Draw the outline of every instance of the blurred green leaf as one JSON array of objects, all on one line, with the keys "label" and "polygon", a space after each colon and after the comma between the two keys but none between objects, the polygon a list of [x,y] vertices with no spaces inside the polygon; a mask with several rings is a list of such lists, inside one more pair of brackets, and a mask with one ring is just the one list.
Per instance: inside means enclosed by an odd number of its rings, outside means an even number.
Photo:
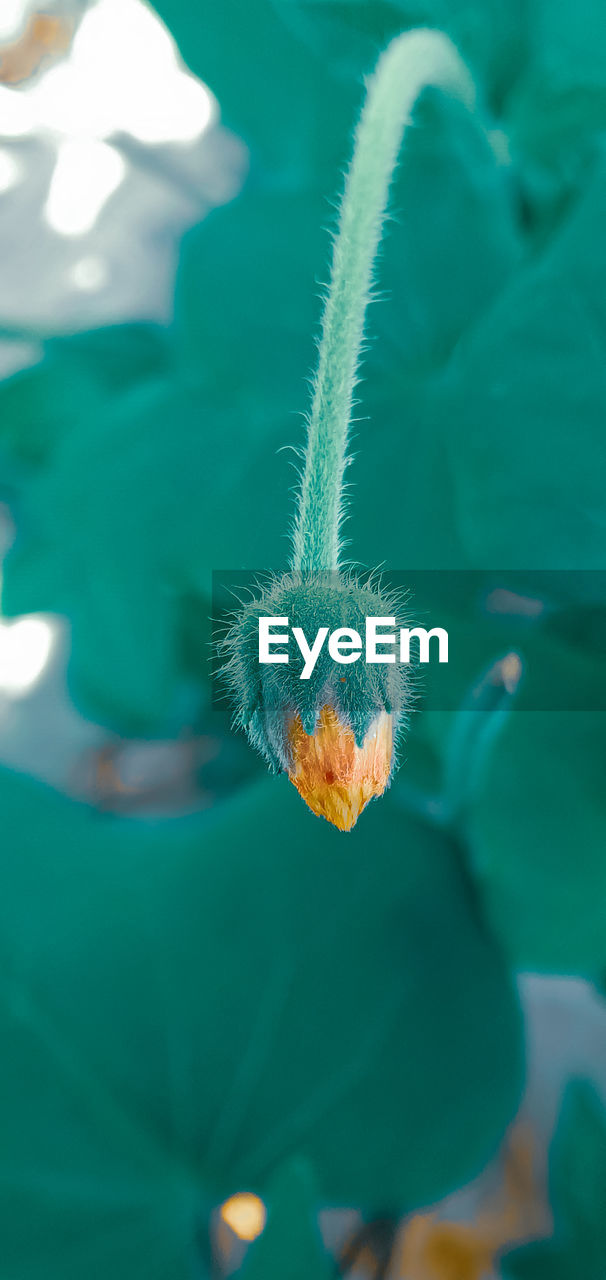
[{"label": "blurred green leaf", "polygon": [[515,148],[542,168],[553,165],[560,169],[560,179],[569,178],[573,151],[606,126],[606,32],[600,0],[532,0],[528,5],[519,0],[505,5],[498,0],[341,0],[273,0],[276,8],[293,34],[323,55],[327,71],[346,77],[368,71],[379,49],[398,31],[416,26],[434,26],[446,31],[470,61],[493,108],[504,117],[505,129],[513,134]]},{"label": "blurred green leaf", "polygon": [[555,1233],[552,1240],[531,1245],[506,1255],[502,1262],[504,1280],[600,1280],[606,1275],[606,1217],[604,1210],[606,1195],[606,1117],[603,1106],[589,1085],[576,1081],[568,1088],[550,1158],[550,1198],[555,1218]]},{"label": "blurred green leaf", "polygon": [[451,466],[455,481],[457,523],[472,564],[492,568],[601,569],[606,556],[606,510],[603,495],[604,423],[606,419],[606,310],[604,306],[605,257],[597,251],[606,209],[606,165],[602,160],[595,168],[592,179],[543,255],[517,274],[478,325],[463,338],[444,377],[441,399]]},{"label": "blurred green leaf", "polygon": [[315,1280],[334,1280],[335,1269],[324,1250],[318,1227],[314,1220],[317,1209],[315,1185],[312,1171],[306,1162],[296,1159],[289,1162],[278,1171],[268,1188],[266,1198],[269,1210],[267,1225],[261,1237],[251,1246],[244,1265],[241,1269],[242,1280]]},{"label": "blurred green leaf", "polygon": [[107,327],[49,340],[44,343],[42,359],[0,383],[0,440],[22,461],[36,464],[44,461],[86,412],[98,412],[102,404],[110,404],[119,396],[138,383],[161,377],[167,371],[170,361],[168,342],[162,330],[154,325],[142,323]]},{"label": "blurred green leaf", "polygon": [[448,33],[472,62],[475,70],[482,72],[487,88],[500,97],[504,89],[519,70],[523,57],[525,29],[525,6],[518,0],[506,6],[497,0],[486,0],[480,5],[477,0],[274,0],[275,7],[294,34],[323,54],[328,68],[344,77],[369,71],[380,49],[399,31],[416,26],[438,27]]},{"label": "blurred green leaf", "polygon": [[[407,137],[391,196],[391,222],[381,254],[378,283],[381,300],[371,310],[368,329],[372,339],[367,380],[372,388],[375,365],[381,374],[391,365],[391,374],[415,376],[443,365],[467,327],[479,323],[485,310],[521,261],[522,251],[513,171],[495,151],[481,109],[472,115],[462,104],[435,91],[425,92],[414,113],[415,126]],[[400,387],[400,404],[406,414],[405,387]]]},{"label": "blurred green leaf", "polygon": [[281,171],[282,183],[292,188],[301,186],[312,169],[324,168],[330,175],[341,161],[354,107],[360,93],[359,80],[353,79],[348,89],[336,93],[323,65],[286,29],[275,12],[271,0],[225,0],[202,11],[187,0],[156,0],[154,7],[170,29],[188,66],[209,85],[219,101],[224,122],[238,133],[250,147],[258,169],[256,185],[272,185],[272,172]]},{"label": "blurred green leaf", "polygon": [[507,947],[513,961],[523,968],[570,973],[596,973],[606,964],[606,869],[603,856],[605,829],[603,802],[603,779],[605,746],[603,713],[525,712],[514,713],[485,760],[482,784],[476,797],[471,820],[471,862],[490,923]]},{"label": "blurred green leaf", "polygon": [[526,27],[527,58],[526,63],[507,104],[510,128],[514,136],[516,148],[522,149],[542,167],[556,166],[563,177],[570,179],[578,168],[578,151],[606,128],[606,30],[603,8],[598,0],[533,0],[527,8]]},{"label": "blurred green leaf", "polygon": [[[349,157],[351,131],[364,94],[359,75],[331,87],[323,66],[286,33],[268,2],[255,6],[254,14],[244,0],[228,0],[208,31],[181,0],[167,0],[159,9],[173,30],[187,61],[214,85],[229,121],[250,140],[252,180],[236,202],[185,237],[177,293],[177,326],[193,366],[202,367],[214,386],[250,379],[250,392],[272,398],[272,379],[288,390],[280,409],[285,415],[306,408],[303,380],[311,370],[319,312],[319,283],[327,279],[330,243],[325,224],[335,221],[329,204],[337,197],[341,172]],[[468,322],[492,296],[520,255],[509,176],[493,153],[480,119],[472,121],[458,104],[430,95],[418,112],[418,128],[410,135],[393,195],[394,220],[400,225],[391,237],[380,282],[389,297],[373,310],[371,331],[389,338],[391,373],[398,374],[403,363],[414,370],[444,357]],[[250,110],[262,115],[265,130],[270,129],[274,150],[269,163],[256,127],[247,128]],[[235,56],[232,33],[236,29],[250,57]],[[382,382],[388,361],[380,351],[376,365]],[[255,77],[255,92],[246,93],[247,76]],[[289,384],[283,377],[283,365],[295,376]],[[272,72],[262,73],[269,51]],[[300,138],[306,138],[306,155],[302,155]],[[369,13],[386,6],[365,5]],[[453,255],[453,228],[459,242]],[[313,127],[305,113],[315,112]]]},{"label": "blurred green leaf", "polygon": [[[486,916],[517,968],[564,973],[599,974],[606,966],[606,865],[603,855],[606,825],[603,801],[603,779],[606,748],[604,711],[591,710],[597,699],[604,705],[604,656],[591,656],[544,637],[536,651],[533,673],[522,683],[514,710],[485,745],[483,756],[476,761],[475,782],[467,829],[470,864]],[[546,704],[550,687],[573,689],[575,705],[586,710],[557,711],[526,709]]]},{"label": "blurred green leaf", "polygon": [[453,846],[444,835],[384,804],[373,806],[348,838],[310,815],[286,779],[267,781],[205,817],[149,826],[104,817],[22,779],[2,773],[3,892],[0,904],[0,1011],[5,1049],[0,1064],[3,1182],[0,1228],[6,1273],[32,1278],[99,1276],[114,1249],[116,1275],[174,1276],[194,1246],[194,1209],[244,1188],[264,1194],[268,1179],[284,1160],[296,1154],[313,1165],[323,1202],[411,1208],[432,1201],[477,1172],[492,1153],[518,1104],[521,1064],[519,1017],[511,983],[500,955],[481,928]]},{"label": "blurred green leaf", "polygon": [[[204,385],[226,410],[242,395],[240,434],[248,435],[260,451],[264,445],[249,415],[259,416],[263,410],[281,415],[284,443],[302,438],[302,429],[295,415],[307,408],[308,394],[305,382],[315,360],[314,336],[320,313],[319,281],[325,273],[330,243],[326,227],[332,216],[327,202],[337,180],[337,170],[327,185],[319,189],[314,185],[299,191],[247,189],[238,199],[190,232],[183,241],[176,293],[176,334],[190,377]],[[208,435],[221,429],[212,422],[200,425]]]},{"label": "blurred green leaf", "polygon": [[[227,566],[257,568],[282,562],[286,552],[291,474],[289,455],[277,452],[283,425],[251,402],[212,403],[173,383],[144,386],[80,424],[57,451],[55,465],[31,481],[22,497],[18,523],[19,537],[5,564],[3,607],[7,614],[46,610],[67,614],[72,626],[71,688],[78,703],[98,717],[134,734],[159,727],[171,714],[184,664],[183,611],[191,597],[203,597],[209,612],[212,568]],[[210,665],[210,622],[198,637],[201,669]],[[205,429],[204,411],[214,426]],[[277,494],[272,506],[265,498]]]}]

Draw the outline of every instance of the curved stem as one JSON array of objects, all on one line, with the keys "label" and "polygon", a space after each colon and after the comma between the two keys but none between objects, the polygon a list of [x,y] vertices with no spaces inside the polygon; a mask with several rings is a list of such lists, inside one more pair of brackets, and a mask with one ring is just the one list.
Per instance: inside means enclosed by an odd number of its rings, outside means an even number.
[{"label": "curved stem", "polygon": [[444,89],[473,107],[474,91],[472,80],[455,47],[442,32],[421,29],[398,36],[385,49],[368,84],[366,99],[355,135],[353,156],[346,180],[333,252],[331,279],[322,320],[319,358],[308,428],[305,462],[295,522],[292,568],[305,573],[339,568],[339,527],[342,514],[342,490],[354,390],[364,332],[365,316],[373,280],[373,268],[385,219],[390,186],[412,109],[424,87],[433,86]]}]

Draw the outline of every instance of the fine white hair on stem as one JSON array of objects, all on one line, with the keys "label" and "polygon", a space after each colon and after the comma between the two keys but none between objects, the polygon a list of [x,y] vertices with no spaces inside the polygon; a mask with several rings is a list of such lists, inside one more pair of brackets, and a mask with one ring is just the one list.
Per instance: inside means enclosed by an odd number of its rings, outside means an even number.
[{"label": "fine white hair on stem", "polygon": [[292,570],[303,572],[320,572],[339,568],[340,526],[343,519],[343,479],[358,367],[364,340],[365,313],[372,294],[374,265],[386,217],[390,186],[413,107],[425,87],[438,87],[473,108],[475,97],[473,81],[456,48],[443,32],[420,28],[396,37],[385,49],[368,83],[366,98],[354,138],[353,157],[347,174],[334,243],[331,276],[322,319],[317,372],[313,380],[312,406],[307,421],[307,444],[293,532]]}]

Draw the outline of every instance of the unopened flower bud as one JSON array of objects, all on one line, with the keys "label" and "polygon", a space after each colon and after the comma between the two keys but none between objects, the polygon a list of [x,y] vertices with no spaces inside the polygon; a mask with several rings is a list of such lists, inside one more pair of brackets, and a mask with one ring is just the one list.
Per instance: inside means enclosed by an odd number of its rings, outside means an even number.
[{"label": "unopened flower bud", "polygon": [[235,724],[245,729],[252,743],[275,770],[286,772],[309,807],[342,830],[350,830],[369,800],[382,794],[391,779],[397,740],[405,726],[411,679],[408,668],[397,661],[369,664],[362,653],[355,661],[335,661],[325,642],[319,649],[310,675],[301,678],[312,665],[297,646],[289,646],[288,662],[267,662],[264,666],[259,660],[259,619],[287,618],[290,633],[297,627],[310,643],[322,627],[330,634],[344,627],[364,637],[367,617],[399,617],[400,601],[337,573],[308,576],[292,573],[272,581],[259,597],[248,602],[234,619],[222,647],[226,660],[223,672],[235,710]]}]

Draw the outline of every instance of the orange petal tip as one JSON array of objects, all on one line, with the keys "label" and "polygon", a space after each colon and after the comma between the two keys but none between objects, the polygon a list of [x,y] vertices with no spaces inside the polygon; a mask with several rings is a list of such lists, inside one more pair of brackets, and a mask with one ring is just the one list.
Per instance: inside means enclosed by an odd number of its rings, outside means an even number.
[{"label": "orange petal tip", "polygon": [[288,734],[293,763],[288,775],[310,809],[317,815],[325,818],[340,830],[347,831],[352,829],[362,811],[370,800],[384,792],[390,777],[393,747],[393,720],[385,711],[379,713],[370,727],[362,747],[357,747],[353,731],[341,722],[334,708],[327,704],[322,708],[314,734],[306,734],[298,714],[291,719]]}]

